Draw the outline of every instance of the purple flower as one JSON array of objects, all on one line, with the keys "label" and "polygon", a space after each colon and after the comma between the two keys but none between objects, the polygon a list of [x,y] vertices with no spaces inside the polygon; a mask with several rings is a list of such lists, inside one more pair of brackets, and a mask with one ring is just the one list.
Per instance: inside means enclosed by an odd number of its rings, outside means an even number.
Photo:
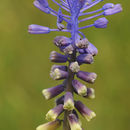
[{"label": "purple flower", "polygon": [[112,3],[108,3],[106,4],[101,8],[104,10],[109,9],[114,7],[114,4]]},{"label": "purple flower", "polygon": [[50,10],[48,8],[48,2],[45,0],[35,0],[33,4],[35,4],[33,5],[42,11],[48,14],[50,13]]},{"label": "purple flower", "polygon": [[90,54],[94,56],[96,56],[98,54],[98,50],[97,49],[93,44],[89,42],[88,48],[85,49],[85,53]]},{"label": "purple flower", "polygon": [[89,121],[96,116],[96,114],[82,103],[81,101],[76,101],[75,104],[76,109],[77,109],[84,118],[88,121]]},{"label": "purple flower", "polygon": [[55,121],[58,116],[63,112],[63,106],[64,105],[60,104],[59,105],[52,109],[48,111],[48,113],[46,115],[46,119],[49,121]]},{"label": "purple flower", "polygon": [[51,88],[46,89],[45,88],[42,92],[45,98],[46,100],[47,98],[47,100],[52,98],[58,95],[62,92],[64,91],[64,86],[63,85],[59,85]]},{"label": "purple flower", "polygon": [[53,62],[59,63],[63,63],[67,62],[68,58],[67,56],[61,54],[56,52],[57,51],[52,51],[50,55],[50,60]]},{"label": "purple flower", "polygon": [[68,119],[70,126],[71,130],[82,130],[82,129],[77,118],[74,114],[69,114]]},{"label": "purple flower", "polygon": [[108,20],[104,17],[102,18],[100,18],[94,22],[94,26],[97,28],[106,28],[108,23]]},{"label": "purple flower", "polygon": [[111,15],[118,13],[122,11],[122,8],[120,4],[116,4],[113,8],[105,10],[104,12],[104,16]]},{"label": "purple flower", "polygon": [[73,96],[71,92],[66,92],[64,99],[64,104],[63,108],[70,111],[74,109],[74,105]]},{"label": "purple flower", "polygon": [[88,64],[92,64],[93,62],[93,56],[90,54],[80,54],[77,58],[78,63],[81,64],[85,63]]},{"label": "purple flower", "polygon": [[53,70],[58,69],[65,71],[67,71],[67,66],[59,65],[54,65],[51,67],[51,71],[55,71]]},{"label": "purple flower", "polygon": [[88,72],[80,71],[76,74],[77,76],[77,77],[89,83],[94,83],[95,79],[96,81],[97,75],[97,74],[92,72]]},{"label": "purple flower", "polygon": [[57,80],[66,79],[68,76],[68,72],[61,70],[57,68],[56,69],[50,72],[50,77],[51,75],[52,79]]},{"label": "purple flower", "polygon": [[82,96],[86,96],[87,92],[87,90],[86,86],[81,83],[77,80],[73,80],[72,83],[72,84],[74,88],[75,92]]}]

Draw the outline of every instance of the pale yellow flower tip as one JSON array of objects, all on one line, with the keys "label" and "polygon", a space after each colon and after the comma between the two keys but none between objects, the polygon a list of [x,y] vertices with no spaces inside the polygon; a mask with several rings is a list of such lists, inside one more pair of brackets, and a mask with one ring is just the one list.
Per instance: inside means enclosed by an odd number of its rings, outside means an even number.
[{"label": "pale yellow flower tip", "polygon": [[87,121],[91,121],[91,118],[92,120],[95,116],[96,118],[96,113],[92,111],[90,114],[91,115],[84,115],[84,116]]},{"label": "pale yellow flower tip", "polygon": [[46,100],[50,99],[51,94],[50,93],[47,89],[44,89],[42,92],[42,93]]},{"label": "pale yellow flower tip", "polygon": [[56,121],[49,122],[41,125],[36,128],[36,130],[55,130],[60,127],[61,123],[61,121],[59,120],[54,120]]}]

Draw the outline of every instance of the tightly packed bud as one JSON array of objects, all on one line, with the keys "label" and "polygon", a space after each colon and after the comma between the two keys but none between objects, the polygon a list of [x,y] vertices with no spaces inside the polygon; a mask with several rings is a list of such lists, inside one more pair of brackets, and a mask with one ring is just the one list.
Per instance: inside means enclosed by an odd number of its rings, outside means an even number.
[{"label": "tightly packed bud", "polygon": [[67,66],[59,65],[54,65],[51,67],[51,71],[55,71],[53,70],[58,69],[65,71],[67,71]]},{"label": "tightly packed bud", "polygon": [[71,92],[66,92],[64,99],[64,104],[63,108],[67,110],[69,110],[69,111],[74,109],[74,105],[73,96]]},{"label": "tightly packed bud", "polygon": [[45,98],[46,100],[47,98],[47,100],[52,98],[58,95],[64,91],[64,86],[63,85],[59,85],[51,88],[46,89],[45,88],[42,92]]},{"label": "tightly packed bud", "polygon": [[56,102],[56,105],[63,104],[64,104],[64,95],[62,96],[58,98],[57,98],[55,102]]},{"label": "tightly packed bud", "polygon": [[29,24],[28,31],[29,33],[34,34],[45,34],[50,33],[50,29],[47,27],[42,26],[34,24],[30,25]]},{"label": "tightly packed bud", "polygon": [[55,130],[61,126],[61,121],[57,119],[57,120],[43,124],[37,127],[36,130]]},{"label": "tightly packed bud", "polygon": [[104,11],[104,16],[111,15],[118,13],[122,11],[122,8],[120,4],[116,4],[113,8],[108,9]]},{"label": "tightly packed bud", "polygon": [[72,62],[69,67],[72,72],[78,72],[80,70],[80,66],[79,66],[78,62]]},{"label": "tightly packed bud", "polygon": [[96,56],[98,54],[98,50],[97,49],[93,44],[89,42],[88,48],[85,49],[85,52],[94,56]]},{"label": "tightly packed bud", "polygon": [[60,104],[54,108],[50,110],[49,111],[46,115],[46,119],[50,121],[52,121],[56,120],[56,119],[63,111],[63,106],[64,105]]},{"label": "tightly packed bud", "polygon": [[33,4],[34,4],[35,8],[36,7],[42,11],[48,14],[50,13],[50,10],[46,7],[48,7],[48,2],[45,0],[35,0]]},{"label": "tightly packed bud", "polygon": [[54,44],[59,47],[64,46],[66,46],[70,44],[71,43],[71,39],[64,36],[57,36],[54,40]]},{"label": "tightly packed bud", "polygon": [[77,58],[78,63],[81,64],[85,63],[88,64],[92,64],[93,62],[93,56],[90,54],[80,54]]},{"label": "tightly packed bud", "polygon": [[88,121],[89,121],[96,116],[96,114],[88,108],[80,101],[76,101],[75,104],[76,109],[77,109],[84,118]]},{"label": "tightly packed bud", "polygon": [[107,3],[101,8],[104,10],[112,8],[114,8],[114,4],[112,3]]},{"label": "tightly packed bud", "polygon": [[62,51],[66,54],[72,54],[74,50],[73,46],[71,44],[67,46],[59,49],[61,49],[61,51]]},{"label": "tightly packed bud", "polygon": [[57,23],[57,27],[60,31],[64,29],[65,27],[63,24],[59,23]]},{"label": "tightly packed bud", "polygon": [[51,71],[50,75],[54,80],[58,80],[65,79],[68,77],[68,72],[60,70],[61,69],[56,68],[55,70]]},{"label": "tightly packed bud", "polygon": [[86,96],[87,92],[87,90],[86,86],[81,83],[77,80],[73,80],[72,83],[74,89],[76,93],[82,96]]},{"label": "tightly packed bud", "polygon": [[95,97],[95,90],[92,88],[87,88],[87,93],[85,97],[84,95],[85,98],[94,99]]},{"label": "tightly packed bud", "polygon": [[94,22],[94,26],[97,28],[106,28],[108,23],[108,20],[104,17],[102,18],[100,18]]},{"label": "tightly packed bud", "polygon": [[56,52],[57,51],[52,51],[50,55],[50,60],[53,62],[60,63],[64,63],[68,60],[67,56],[61,54]]},{"label": "tightly packed bud", "polygon": [[80,40],[79,40],[75,43],[78,48],[87,48],[89,43],[87,38],[85,38]]},{"label": "tightly packed bud", "polygon": [[76,74],[77,76],[77,77],[89,83],[94,83],[95,79],[97,78],[97,74],[92,72],[88,72],[80,71]]},{"label": "tightly packed bud", "polygon": [[68,119],[71,130],[82,130],[82,129],[77,118],[74,114],[69,114]]}]

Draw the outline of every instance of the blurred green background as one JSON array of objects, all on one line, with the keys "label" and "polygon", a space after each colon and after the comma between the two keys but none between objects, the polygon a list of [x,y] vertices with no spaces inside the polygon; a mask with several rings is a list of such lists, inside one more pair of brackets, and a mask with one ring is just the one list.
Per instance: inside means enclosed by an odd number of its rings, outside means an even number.
[{"label": "blurred green background", "polygon": [[[56,18],[50,15],[46,15],[33,6],[32,0],[1,0],[0,7],[0,79],[0,130],[35,130],[36,126],[45,122],[45,115],[49,109],[54,106],[54,100],[46,101],[43,97],[41,93],[42,89],[60,84],[60,81],[53,81],[49,76],[50,69],[52,64],[49,60],[49,55],[52,50],[60,51],[51,43],[56,35],[63,35],[63,33],[52,33],[45,35],[32,35],[28,34],[27,30],[28,24],[37,24],[47,26],[54,28],[56,22]],[[122,13],[107,17],[109,20],[109,24],[107,29],[99,29],[91,28],[93,29],[83,30],[88,39],[98,48],[99,52],[98,56],[95,57],[95,63],[92,65],[85,65],[81,68],[86,71],[92,71],[97,73],[98,77],[94,85],[92,85],[96,90],[96,99],[92,100],[83,100],[86,105],[97,113],[97,117],[88,124],[82,117],[83,125],[86,130],[130,130],[130,68],[130,30],[129,26],[130,20],[130,7],[129,9],[130,1],[128,0],[107,0],[100,5],[100,6],[107,2],[121,3],[123,7],[124,11]]]}]

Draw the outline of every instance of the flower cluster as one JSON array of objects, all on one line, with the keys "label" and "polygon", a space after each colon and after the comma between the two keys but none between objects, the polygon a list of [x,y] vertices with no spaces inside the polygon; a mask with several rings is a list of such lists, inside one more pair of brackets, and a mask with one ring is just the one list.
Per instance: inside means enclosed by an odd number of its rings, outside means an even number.
[{"label": "flower cluster", "polygon": [[[98,52],[97,48],[90,42],[80,30],[91,27],[100,28],[107,28],[108,20],[104,17],[106,16],[121,12],[122,8],[120,4],[107,3],[104,6],[97,10],[88,12],[88,10],[97,4],[104,0],[61,0],[58,2],[55,0],[51,0],[58,6],[58,10],[56,11],[50,7],[47,0],[35,0],[33,5],[45,13],[53,15],[57,17],[57,24],[56,22],[57,28],[55,29],[51,29],[47,27],[42,26],[33,24],[29,26],[28,32],[32,34],[46,34],[55,31],[67,32],[71,33],[71,37],[61,36],[57,36],[54,40],[54,45],[56,45],[63,54],[61,54],[55,51],[51,51],[50,58],[51,62],[60,63],[64,63],[68,62],[68,66],[64,65],[53,65],[51,69],[50,76],[55,80],[64,80],[61,84],[54,87],[48,88],[43,90],[42,92],[46,100],[48,100],[53,98],[65,91],[64,95],[55,100],[56,105],[53,109],[49,110],[46,115],[46,119],[51,122],[39,126],[36,130],[55,130],[63,123],[64,130],[83,130],[79,118],[77,111],[88,121],[89,121],[97,115],[80,101],[75,101],[73,97],[75,93],[76,94],[85,98],[91,99],[95,98],[95,93],[94,89],[89,87],[82,83],[78,80],[74,79],[76,75],[80,79],[88,83],[93,84],[97,77],[97,74],[93,72],[87,72],[79,70],[82,64],[92,64],[94,61],[94,56],[96,56]],[[100,17],[91,24],[82,27],[78,27],[80,23],[94,18]],[[58,118],[64,111],[64,119],[60,120]],[[67,11],[70,15],[63,14],[62,11],[63,10]],[[87,16],[87,18],[79,18],[83,16]],[[64,26],[62,23],[64,20],[66,23]]]}]

